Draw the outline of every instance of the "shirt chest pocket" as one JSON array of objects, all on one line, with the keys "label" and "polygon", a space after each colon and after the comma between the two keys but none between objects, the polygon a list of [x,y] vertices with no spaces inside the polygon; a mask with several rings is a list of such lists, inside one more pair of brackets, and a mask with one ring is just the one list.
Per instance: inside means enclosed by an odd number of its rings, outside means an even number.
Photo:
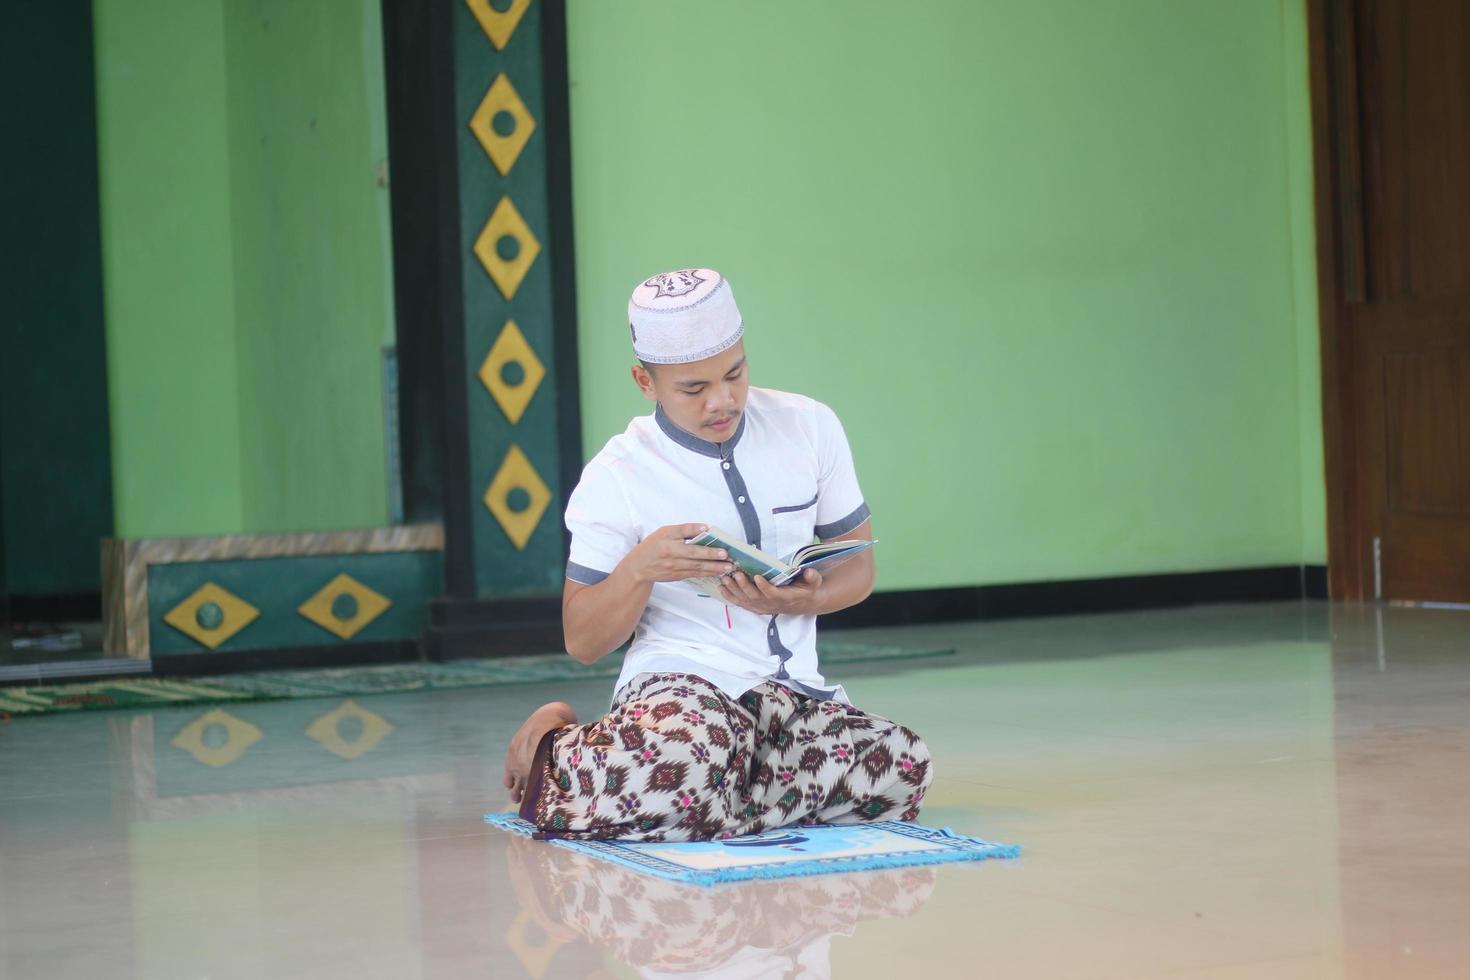
[{"label": "shirt chest pocket", "polygon": [[792,498],[787,502],[782,502],[771,508],[767,517],[772,529],[773,539],[770,543],[769,552],[784,558],[813,541],[817,500],[817,489],[813,486],[803,491],[799,489],[793,494],[788,492],[786,496]]}]

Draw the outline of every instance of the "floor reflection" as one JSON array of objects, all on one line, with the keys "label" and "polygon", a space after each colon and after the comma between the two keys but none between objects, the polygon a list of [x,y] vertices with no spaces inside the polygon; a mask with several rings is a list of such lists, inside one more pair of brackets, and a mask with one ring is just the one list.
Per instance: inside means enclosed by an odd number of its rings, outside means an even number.
[{"label": "floor reflection", "polygon": [[506,859],[508,876],[521,909],[504,937],[530,977],[544,977],[563,948],[588,943],[646,977],[830,977],[832,937],[852,935],[861,922],[914,915],[929,900],[936,878],[936,868],[921,867],[791,878],[704,887],[667,881],[559,847],[520,837],[507,837]]},{"label": "floor reflection", "polygon": [[528,706],[561,697],[586,717],[606,708],[605,681],[64,714],[0,720],[0,978],[184,980],[273,977],[534,978],[836,976],[840,977],[977,976],[1111,979],[1464,977],[1470,957],[1470,841],[1460,830],[1470,790],[1470,614],[1432,610],[1288,605],[902,628],[863,634],[873,642],[956,646],[942,663],[857,665],[841,674],[855,700],[919,722],[941,772],[921,821],[1026,846],[1024,859],[717,886],[677,885],[486,827],[482,814],[505,807],[502,755]]}]

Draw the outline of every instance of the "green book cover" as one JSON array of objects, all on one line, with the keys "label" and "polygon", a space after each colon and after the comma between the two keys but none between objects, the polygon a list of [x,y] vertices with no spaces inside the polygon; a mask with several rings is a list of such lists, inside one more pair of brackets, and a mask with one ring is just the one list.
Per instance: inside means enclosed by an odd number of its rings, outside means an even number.
[{"label": "green book cover", "polygon": [[[824,572],[871,548],[877,541],[862,539],[816,542],[799,549],[784,558],[777,558],[743,541],[740,537],[711,526],[707,531],[687,541],[691,544],[724,549],[733,563],[748,575],[763,577],[777,586],[787,584],[809,567]],[[717,595],[721,585],[718,577],[699,577],[685,580],[706,595]]]}]

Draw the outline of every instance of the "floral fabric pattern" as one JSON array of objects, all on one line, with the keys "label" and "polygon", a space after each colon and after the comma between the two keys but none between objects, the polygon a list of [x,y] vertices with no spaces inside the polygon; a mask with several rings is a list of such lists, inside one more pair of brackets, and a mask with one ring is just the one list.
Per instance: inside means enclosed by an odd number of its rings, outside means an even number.
[{"label": "floral fabric pattern", "polygon": [[692,674],[640,674],[619,691],[608,714],[589,724],[567,726],[549,734],[537,758],[542,771],[532,773],[531,794],[521,812],[545,834],[569,838],[656,841],[708,840],[753,833],[797,823],[843,824],[872,821],[916,819],[933,774],[928,749],[908,728],[840,702],[813,699],[774,682],[766,682],[734,700],[704,679]]}]

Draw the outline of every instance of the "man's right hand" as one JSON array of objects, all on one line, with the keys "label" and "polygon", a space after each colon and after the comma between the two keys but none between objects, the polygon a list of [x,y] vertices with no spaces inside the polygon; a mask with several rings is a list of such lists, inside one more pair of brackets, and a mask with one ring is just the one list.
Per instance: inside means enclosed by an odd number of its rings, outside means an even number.
[{"label": "man's right hand", "polygon": [[647,583],[679,581],[690,578],[710,576],[720,577],[735,569],[724,550],[697,545],[687,544],[687,540],[708,530],[708,525],[693,523],[662,527],[650,534],[624,557],[622,564],[635,579]]}]

